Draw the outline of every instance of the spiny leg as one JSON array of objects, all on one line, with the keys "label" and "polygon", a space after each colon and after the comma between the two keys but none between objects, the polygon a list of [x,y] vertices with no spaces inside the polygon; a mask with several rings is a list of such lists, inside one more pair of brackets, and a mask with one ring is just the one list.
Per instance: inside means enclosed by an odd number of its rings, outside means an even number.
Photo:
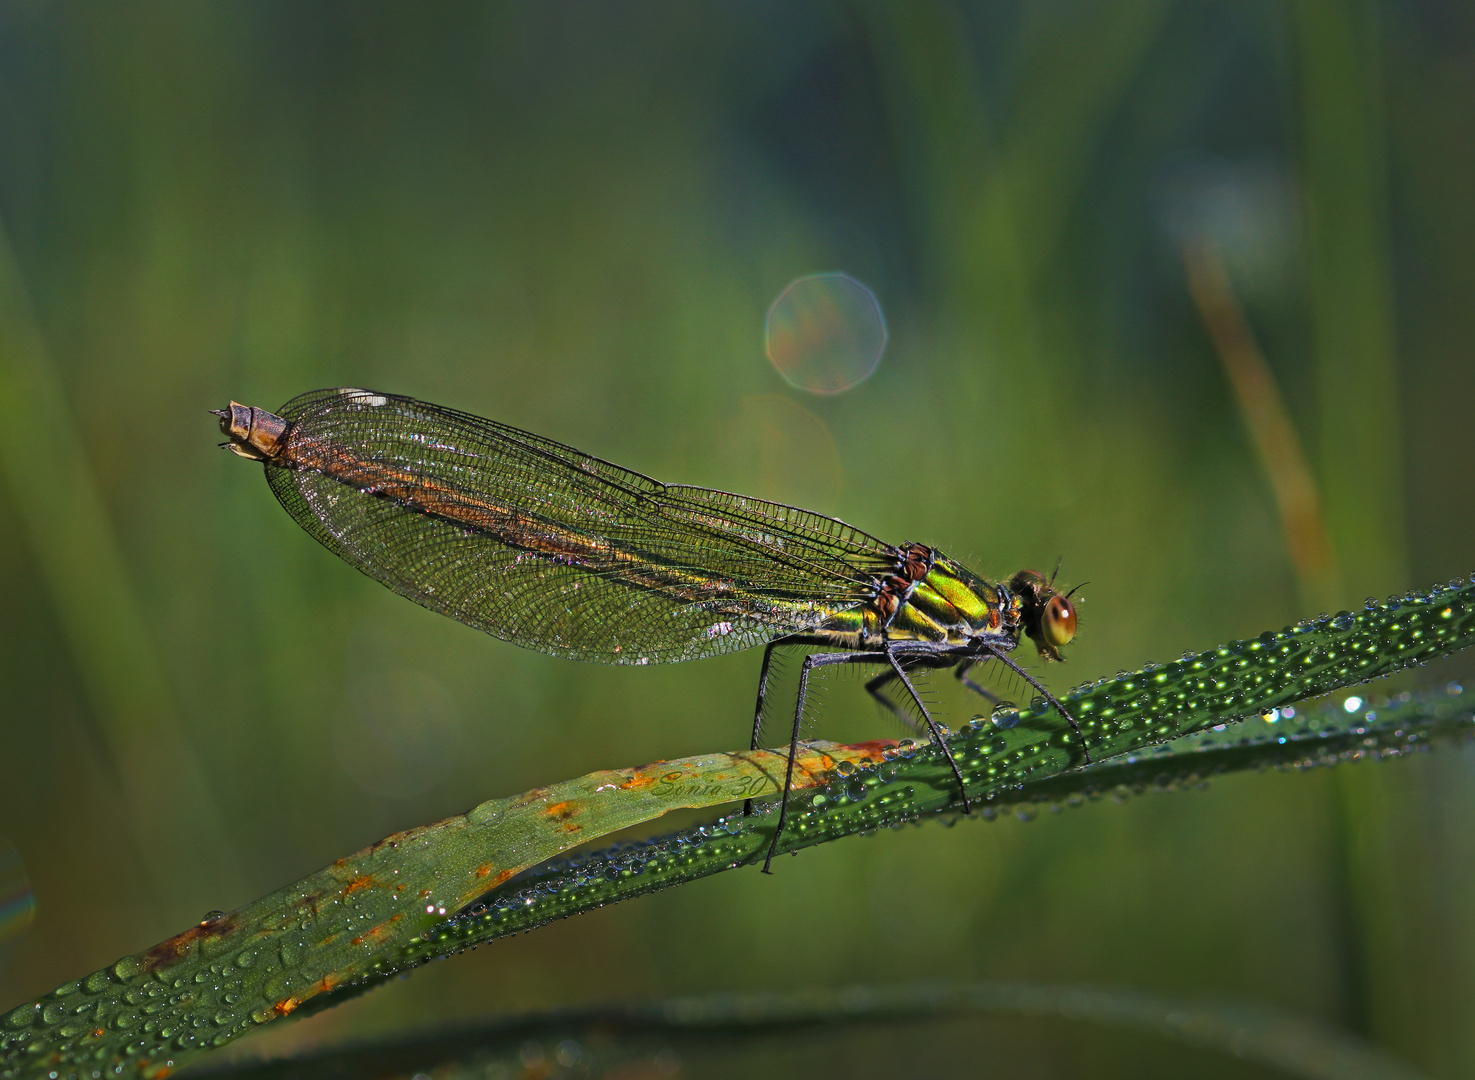
[{"label": "spiny leg", "polygon": [[986,646],[985,651],[1008,666],[1040,692],[1046,699],[1068,722],[1080,741],[1084,754],[1085,764],[1091,764],[1092,760],[1088,744],[1080,727],[1073,715],[1065,709],[1055,696],[1024,669],[1010,658],[1005,652],[993,646]]},{"label": "spiny leg", "polygon": [[1002,699],[984,687],[967,676],[967,672],[976,664],[977,660],[965,660],[955,668],[955,677],[966,687],[981,696],[995,706],[1002,704]]},{"label": "spiny leg", "polygon": [[[760,671],[753,729],[750,750],[755,751],[759,749],[763,716],[763,712],[772,656],[775,650],[781,644],[781,640],[770,641],[765,648]],[[750,816],[753,812],[753,799],[744,800],[743,811],[744,816]]]},{"label": "spiny leg", "polygon": [[865,690],[878,702],[911,729],[915,730],[915,721],[908,715],[892,700],[881,692],[885,686],[895,681],[896,677],[894,671],[889,669],[865,683]]},{"label": "spiny leg", "polygon": [[957,780],[962,801],[962,809],[965,814],[972,812],[966,790],[966,786],[960,769],[940,729],[929,713],[916,690],[889,646],[885,653],[895,675],[907,690],[926,724],[935,742],[947,760]]},{"label": "spiny leg", "polygon": [[794,720],[792,728],[785,779],[780,807],[780,814],[762,871],[768,875],[785,825],[807,690],[807,683],[811,670],[816,667],[855,663],[884,663],[890,657],[872,652],[844,653],[814,654],[805,657],[800,674]]},{"label": "spiny leg", "polygon": [[[899,680],[896,671],[889,669],[867,682],[864,687],[878,702],[912,730],[917,730],[918,724],[914,717],[908,714],[893,700],[882,693],[883,688]],[[924,708],[923,717],[931,732],[935,734],[936,729]],[[979,691],[992,699],[992,696],[980,687]],[[915,701],[918,696],[913,690],[911,695]]]},{"label": "spiny leg", "polygon": [[[916,703],[933,738],[948,760],[958,781],[963,801],[964,813],[972,812],[961,773],[946,742],[942,739],[940,731],[921,702],[919,696],[907,678],[898,675],[901,667],[895,666],[866,683],[867,691],[906,724],[915,728],[915,721],[894,702],[879,691],[887,685],[900,679]],[[964,679],[965,683],[990,699],[997,701],[989,692]]]}]

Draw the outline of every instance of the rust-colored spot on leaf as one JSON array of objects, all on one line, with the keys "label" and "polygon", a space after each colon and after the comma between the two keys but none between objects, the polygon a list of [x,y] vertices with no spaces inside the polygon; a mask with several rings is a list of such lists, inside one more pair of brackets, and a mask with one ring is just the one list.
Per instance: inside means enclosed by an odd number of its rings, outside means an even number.
[{"label": "rust-colored spot on leaf", "polygon": [[481,864],[474,872],[476,877],[480,878],[488,876],[492,872],[492,868],[490,864]]},{"label": "rust-colored spot on leaf", "polygon": [[492,884],[495,886],[501,885],[514,876],[514,871],[510,868],[498,873]]},{"label": "rust-colored spot on leaf", "polygon": [[377,925],[351,940],[351,944],[355,946],[375,943],[387,936],[391,927],[403,918],[403,914],[396,914],[387,921]]},{"label": "rust-colored spot on leaf", "polygon": [[373,854],[387,847],[395,847],[418,832],[422,832],[425,827],[395,832],[377,841],[365,851],[369,854]]},{"label": "rust-colored spot on leaf", "polygon": [[337,976],[332,974],[328,974],[318,981],[313,988],[313,994],[320,994],[329,992],[336,986],[339,980]]},{"label": "rust-colored spot on leaf", "polygon": [[297,998],[289,996],[277,1002],[273,1007],[278,1016],[284,1017],[296,1009],[301,1002]]},{"label": "rust-colored spot on leaf", "polygon": [[169,967],[185,958],[197,942],[214,937],[221,937],[237,929],[237,918],[232,913],[205,920],[147,950],[142,957],[142,965],[145,971],[155,971]]},{"label": "rust-colored spot on leaf", "polygon": [[342,891],[345,896],[351,895],[376,883],[370,875],[360,875],[349,882],[345,885]]},{"label": "rust-colored spot on leaf", "polygon": [[544,811],[545,815],[561,821],[565,821],[576,814],[579,808],[573,801],[564,801],[547,806]]},{"label": "rust-colored spot on leaf", "polygon": [[635,773],[630,779],[619,785],[621,790],[630,790],[649,787],[655,784],[657,779],[655,776],[643,773]]},{"label": "rust-colored spot on leaf", "polygon": [[850,744],[847,748],[854,751],[859,751],[862,757],[869,761],[880,762],[885,760],[884,754],[886,750],[891,749],[898,745],[897,740],[887,739],[879,739],[860,743]]},{"label": "rust-colored spot on leaf", "polygon": [[321,913],[322,902],[330,897],[327,892],[320,890],[306,893],[296,901],[297,907],[302,911],[317,915]]}]

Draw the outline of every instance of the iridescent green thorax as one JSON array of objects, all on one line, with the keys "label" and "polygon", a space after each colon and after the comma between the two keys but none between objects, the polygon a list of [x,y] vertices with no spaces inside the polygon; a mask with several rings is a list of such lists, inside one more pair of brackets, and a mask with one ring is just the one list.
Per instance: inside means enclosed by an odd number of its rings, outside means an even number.
[{"label": "iridescent green thorax", "polygon": [[919,640],[961,645],[983,634],[1012,633],[1017,623],[1017,600],[1003,587],[980,577],[953,561],[939,554],[925,577],[917,583],[905,605],[898,608],[885,635],[891,640]]},{"label": "iridescent green thorax", "polygon": [[980,577],[954,561],[923,545],[908,545],[898,549],[896,572],[880,580],[876,597],[869,603],[834,615],[818,628],[818,635],[853,648],[879,649],[886,643],[912,641],[961,646],[981,636],[1012,637],[1018,636],[1020,601],[1004,586]]}]

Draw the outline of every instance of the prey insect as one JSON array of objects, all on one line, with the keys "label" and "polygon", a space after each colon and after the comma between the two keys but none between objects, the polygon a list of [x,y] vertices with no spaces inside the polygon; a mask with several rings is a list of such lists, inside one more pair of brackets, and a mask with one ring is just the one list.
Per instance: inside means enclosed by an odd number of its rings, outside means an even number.
[{"label": "prey insect", "polygon": [[870,665],[880,669],[866,687],[884,706],[905,715],[889,694],[902,694],[952,768],[965,813],[970,807],[962,772],[910,676],[919,669],[952,669],[966,686],[997,702],[967,674],[978,663],[995,659],[1030,683],[1069,723],[1091,761],[1079,724],[1053,695],[1009,655],[1025,635],[1045,659],[1058,660],[1077,629],[1076,609],[1048,578],[1026,569],[1003,583],[987,580],[923,543],[890,545],[841,521],[798,508],[705,488],[668,485],[544,438],[462,412],[400,396],[352,388],[310,391],[272,412],[235,403],[217,413],[230,451],[263,464],[274,495],[306,532],[357,569],[418,604],[523,647],[584,661],[635,665],[676,662],[764,645],[751,745],[758,750],[774,651],[789,644],[811,649],[801,664],[780,812],[763,870],[769,871],[785,826],[804,709],[813,671],[837,665]]}]

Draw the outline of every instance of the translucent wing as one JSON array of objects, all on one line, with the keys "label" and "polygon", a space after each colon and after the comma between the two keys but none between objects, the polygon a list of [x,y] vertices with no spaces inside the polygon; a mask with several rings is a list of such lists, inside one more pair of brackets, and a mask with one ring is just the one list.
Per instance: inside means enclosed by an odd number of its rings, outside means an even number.
[{"label": "translucent wing", "polygon": [[297,397],[280,410],[290,426],[279,454],[267,464],[267,477],[280,502],[311,535],[361,571],[419,604],[516,644],[563,656],[608,663],[671,662],[748,648],[782,634],[805,630],[874,596],[875,579],[892,565],[892,548],[842,522],[796,508],[707,489],[666,485],[541,437],[460,412],[398,396],[359,390],[324,390]]}]

